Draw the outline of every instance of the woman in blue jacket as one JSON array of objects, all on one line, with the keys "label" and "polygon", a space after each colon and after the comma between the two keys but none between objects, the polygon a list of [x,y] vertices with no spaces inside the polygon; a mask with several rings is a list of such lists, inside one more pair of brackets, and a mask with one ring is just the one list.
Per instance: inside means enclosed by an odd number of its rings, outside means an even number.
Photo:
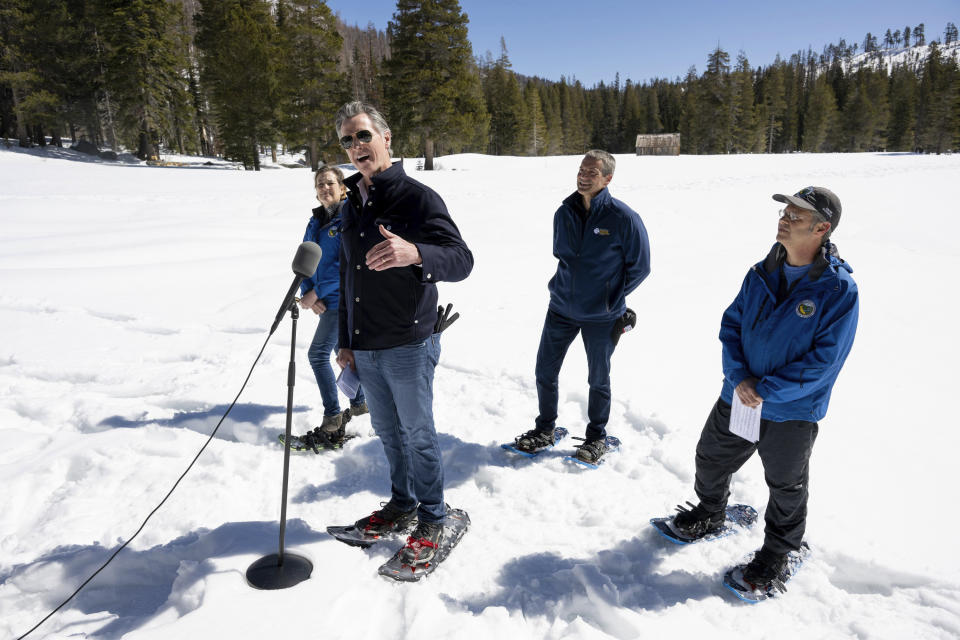
[{"label": "woman in blue jacket", "polygon": [[343,173],[338,167],[328,166],[317,171],[314,178],[316,196],[321,205],[313,210],[303,240],[317,243],[322,248],[322,256],[315,273],[301,284],[301,308],[311,310],[319,316],[319,322],[308,352],[308,358],[315,375],[324,405],[324,417],[321,425],[309,434],[326,446],[342,444],[345,424],[353,416],[367,413],[363,390],[359,388],[348,411],[341,412],[338,398],[336,381],[330,358],[336,349],[338,340],[339,272],[339,257],[341,237],[341,211],[346,195]]}]

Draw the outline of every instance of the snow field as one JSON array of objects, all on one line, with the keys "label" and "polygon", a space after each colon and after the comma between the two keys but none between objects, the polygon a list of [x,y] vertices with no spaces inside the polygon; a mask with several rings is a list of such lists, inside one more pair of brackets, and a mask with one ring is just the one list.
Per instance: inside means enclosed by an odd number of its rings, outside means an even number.
[{"label": "snow field", "polygon": [[[668,634],[688,637],[954,638],[960,635],[959,556],[899,515],[908,509],[948,533],[956,522],[945,495],[959,439],[950,407],[959,348],[953,332],[958,304],[950,292],[960,264],[959,224],[952,203],[960,156],[860,154],[657,158],[620,156],[611,192],[641,213],[652,241],[652,274],[627,301],[640,318],[614,354],[611,432],[625,444],[596,472],[563,464],[571,438],[536,462],[507,456],[498,445],[530,427],[537,412],[533,366],[555,262],[551,254],[552,211],[572,190],[579,157],[503,158],[469,155],[441,158],[443,171],[413,175],[441,193],[476,258],[475,271],[464,283],[440,284],[440,299],[463,315],[445,336],[435,384],[435,415],[445,462],[447,502],[470,512],[473,527],[442,568],[421,584],[397,585],[375,575],[394,548],[361,550],[337,544],[323,530],[373,511],[390,492],[382,450],[364,415],[347,428],[360,436],[338,453],[292,455],[286,548],[313,559],[313,578],[288,591],[264,592],[248,588],[242,575],[253,560],[276,550],[282,458],[276,438],[283,428],[290,323],[280,324],[238,405],[189,475],[135,541],[72,602],[31,637],[152,638],[262,635],[352,637],[373,631],[386,638],[636,638]],[[307,170],[250,172],[116,165],[0,150],[0,623],[0,637],[17,637],[39,621],[129,537],[182,473],[239,389],[292,276],[289,266],[314,202]],[[740,605],[719,586],[723,571],[762,543],[762,527],[710,544],[680,548],[667,543],[645,523],[693,497],[693,454],[699,431],[721,387],[719,321],[750,265],[763,257],[775,238],[777,205],[769,196],[812,184],[830,187],[845,207],[835,240],[861,288],[858,340],[837,385],[812,458],[808,538],[815,553],[784,597],[756,607]],[[560,423],[579,436],[586,421],[586,365],[581,344],[574,342],[561,373]],[[299,321],[295,433],[318,424],[323,411],[305,353],[316,322],[306,313]],[[763,509],[767,493],[756,457],[734,478],[733,499]]]}]

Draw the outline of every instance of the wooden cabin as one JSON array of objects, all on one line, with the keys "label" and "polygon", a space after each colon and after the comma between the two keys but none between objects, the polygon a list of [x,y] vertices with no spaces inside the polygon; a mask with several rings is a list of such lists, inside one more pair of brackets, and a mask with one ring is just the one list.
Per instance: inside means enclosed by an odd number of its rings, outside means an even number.
[{"label": "wooden cabin", "polygon": [[680,155],[680,133],[671,133],[669,134],[638,134],[636,140],[636,155],[640,156],[645,155]]}]

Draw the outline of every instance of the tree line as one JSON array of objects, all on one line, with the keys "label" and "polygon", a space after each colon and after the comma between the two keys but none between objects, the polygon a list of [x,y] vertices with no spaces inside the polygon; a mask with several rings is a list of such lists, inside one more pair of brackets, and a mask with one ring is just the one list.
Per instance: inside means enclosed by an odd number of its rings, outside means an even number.
[{"label": "tree line", "polygon": [[615,153],[632,152],[637,133],[681,132],[682,153],[758,153],[890,150],[944,152],[960,145],[960,71],[957,60],[957,28],[949,22],[941,39],[927,43],[924,24],[886,32],[881,42],[869,32],[862,43],[827,45],[820,54],[808,50],[754,69],[741,51],[734,63],[720,46],[708,54],[703,74],[692,66],[684,78],[600,83],[588,88],[575,79],[548,80],[514,73],[504,40],[499,55],[474,56],[468,37],[468,18],[456,0],[400,0],[385,32],[344,25],[322,0],[4,0],[0,7],[0,138],[16,138],[23,146],[84,138],[97,145],[135,150],[139,158],[157,157],[161,148],[183,153],[226,157],[258,170],[261,151],[282,147],[306,150],[312,166],[345,159],[335,140],[333,118],[340,103],[359,98],[382,106],[393,128],[393,154],[423,156],[428,170],[435,155],[460,152],[518,155],[576,154],[597,146]]}]

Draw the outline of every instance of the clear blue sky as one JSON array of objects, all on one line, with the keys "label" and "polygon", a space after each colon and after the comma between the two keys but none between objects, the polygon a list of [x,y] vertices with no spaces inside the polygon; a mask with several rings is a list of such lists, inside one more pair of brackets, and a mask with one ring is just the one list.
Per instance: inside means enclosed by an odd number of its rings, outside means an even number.
[{"label": "clear blue sky", "polygon": [[[708,53],[719,44],[735,62],[738,51],[743,50],[753,67],[770,64],[778,52],[785,58],[809,46],[819,53],[825,45],[842,39],[860,44],[868,31],[882,40],[884,32],[924,23],[927,41],[941,39],[947,21],[960,25],[960,0],[881,0],[867,1],[835,0],[805,0],[801,2],[730,0],[681,0],[650,2],[643,0],[610,0],[594,2],[577,0],[529,1],[521,0],[459,0],[469,19],[469,35],[476,57],[488,52],[498,58],[503,35],[515,72],[554,80],[575,77],[587,86],[612,81],[618,70],[622,80],[645,81],[655,77],[681,78],[692,64],[702,74]],[[396,8],[395,0],[328,0],[328,4],[346,23],[365,27],[370,22],[383,31]]]}]

